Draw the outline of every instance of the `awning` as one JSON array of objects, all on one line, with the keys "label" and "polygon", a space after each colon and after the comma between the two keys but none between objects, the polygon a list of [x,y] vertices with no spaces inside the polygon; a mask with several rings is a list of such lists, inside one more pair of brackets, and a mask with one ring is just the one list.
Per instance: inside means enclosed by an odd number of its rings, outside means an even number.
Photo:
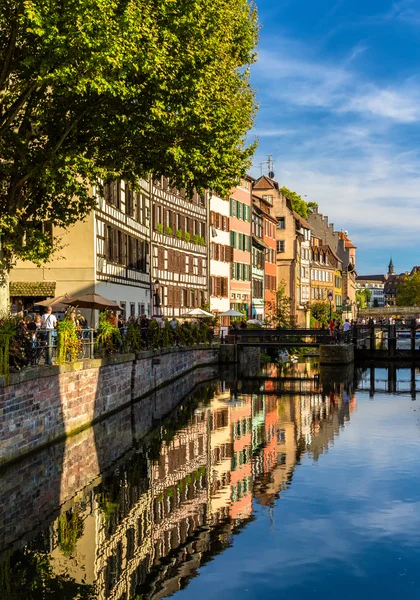
[{"label": "awning", "polygon": [[10,296],[17,297],[55,297],[56,282],[46,281],[40,282],[10,282],[9,287],[9,292]]},{"label": "awning", "polygon": [[257,237],[254,235],[252,235],[252,239],[253,243],[254,243],[261,246],[261,247],[266,249],[270,249],[270,248],[262,239]]}]

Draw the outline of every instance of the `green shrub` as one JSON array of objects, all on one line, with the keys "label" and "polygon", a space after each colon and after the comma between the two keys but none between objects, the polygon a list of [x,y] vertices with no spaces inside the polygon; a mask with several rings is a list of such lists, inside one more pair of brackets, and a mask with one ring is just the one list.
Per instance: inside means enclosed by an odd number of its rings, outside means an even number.
[{"label": "green shrub", "polygon": [[176,231],[176,236],[178,239],[182,239],[182,230],[178,229]]},{"label": "green shrub", "polygon": [[98,353],[102,356],[107,356],[116,352],[121,346],[121,336],[117,327],[113,325],[109,317],[109,313],[104,311],[100,313],[99,317],[98,334],[97,332],[96,346]]},{"label": "green shrub", "polygon": [[199,244],[200,237],[196,234],[194,234],[193,239],[194,244]]},{"label": "green shrub", "polygon": [[163,233],[163,224],[159,223],[158,223],[157,227],[157,231],[160,233]]},{"label": "green shrub", "polygon": [[4,376],[7,384],[9,382],[10,372],[10,359],[14,352],[14,345],[16,345],[16,351],[18,351],[17,344],[15,344],[18,333],[18,329],[19,317],[8,314],[0,316],[0,375]]},{"label": "green shrub", "polygon": [[168,235],[172,235],[173,233],[173,231],[171,227],[169,226],[168,225],[165,229],[165,233]]},{"label": "green shrub", "polygon": [[79,337],[75,322],[71,321],[69,317],[71,311],[67,311],[66,318],[57,323],[57,354],[56,361],[58,364],[62,364],[66,362],[73,362],[77,360],[81,346],[81,341]]},{"label": "green shrub", "polygon": [[190,242],[191,238],[191,236],[189,232],[185,232],[185,240],[186,242]]}]

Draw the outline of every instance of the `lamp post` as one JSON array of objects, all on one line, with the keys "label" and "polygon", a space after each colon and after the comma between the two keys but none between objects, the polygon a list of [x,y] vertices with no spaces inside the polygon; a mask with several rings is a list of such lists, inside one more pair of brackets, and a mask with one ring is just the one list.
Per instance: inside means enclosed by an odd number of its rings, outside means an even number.
[{"label": "lamp post", "polygon": [[332,318],[332,308],[333,292],[330,290],[328,293],[328,299],[330,303],[330,322]]},{"label": "lamp post", "polygon": [[351,312],[351,301],[349,296],[347,294],[346,300],[345,298],[346,308],[346,318],[349,318],[348,313],[350,310]]},{"label": "lamp post", "polygon": [[156,279],[153,285],[154,291],[154,296],[156,311],[156,316],[159,316],[160,298],[159,293],[160,287],[160,283],[158,279]]}]

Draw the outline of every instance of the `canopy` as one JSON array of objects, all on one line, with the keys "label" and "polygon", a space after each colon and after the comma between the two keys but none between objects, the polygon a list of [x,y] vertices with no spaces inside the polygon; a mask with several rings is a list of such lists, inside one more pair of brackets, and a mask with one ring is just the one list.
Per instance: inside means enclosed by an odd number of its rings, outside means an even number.
[{"label": "canopy", "polygon": [[51,306],[55,311],[59,311],[66,310],[67,306],[68,306],[67,301],[71,301],[73,300],[71,296],[66,294],[62,295],[35,303],[36,306],[46,307]]},{"label": "canopy", "polygon": [[229,309],[229,310],[219,314],[220,317],[228,316],[231,317],[244,317],[244,314],[233,309]]},{"label": "canopy", "polygon": [[180,316],[183,318],[200,318],[209,317],[213,317],[215,316],[211,313],[206,311],[200,308],[195,308]]},{"label": "canopy", "polygon": [[115,301],[109,300],[98,294],[92,292],[80,296],[76,296],[67,300],[63,300],[63,304],[65,304],[68,306],[75,306],[79,308],[83,308],[95,310],[99,310],[112,309],[119,311],[123,310]]}]

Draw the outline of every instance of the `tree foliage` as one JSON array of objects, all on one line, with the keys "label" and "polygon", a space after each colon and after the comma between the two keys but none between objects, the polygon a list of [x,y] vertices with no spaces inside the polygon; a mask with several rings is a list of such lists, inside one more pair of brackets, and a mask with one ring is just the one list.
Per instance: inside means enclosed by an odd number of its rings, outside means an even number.
[{"label": "tree foliage", "polygon": [[291,305],[292,301],[290,297],[286,295],[286,284],[284,280],[282,280],[277,287],[275,295],[275,300],[266,302],[266,308],[265,312],[267,321],[278,327],[286,328],[291,326]]},{"label": "tree foliage", "polygon": [[311,315],[312,319],[320,325],[328,326],[330,319],[330,314],[334,318],[338,315],[330,313],[330,303],[325,301],[317,301],[311,303]]},{"label": "tree foliage", "polygon": [[315,202],[309,202],[305,201],[302,197],[295,192],[290,190],[284,186],[280,190],[283,195],[291,201],[293,210],[306,220],[313,210],[318,208],[318,204]]},{"label": "tree foliage", "polygon": [[401,283],[399,283],[397,287],[396,300],[398,306],[420,306],[420,272],[417,272],[410,276],[406,276]]},{"label": "tree foliage", "polygon": [[138,178],[151,173],[168,177],[173,185],[188,192],[208,187],[221,193],[227,191],[246,170],[255,146],[245,145],[245,137],[252,124],[256,108],[248,67],[254,60],[258,29],[256,11],[250,0],[81,0],[4,0],[0,5],[0,227],[2,237],[1,270],[9,270],[15,257],[42,262],[52,254],[54,243],[43,231],[42,224],[46,221],[63,228],[85,217],[95,204],[91,186],[101,181],[119,178],[135,183]]},{"label": "tree foliage", "polygon": [[368,307],[372,297],[372,292],[369,288],[366,288],[362,289],[356,290],[356,302],[359,308],[363,309]]}]

